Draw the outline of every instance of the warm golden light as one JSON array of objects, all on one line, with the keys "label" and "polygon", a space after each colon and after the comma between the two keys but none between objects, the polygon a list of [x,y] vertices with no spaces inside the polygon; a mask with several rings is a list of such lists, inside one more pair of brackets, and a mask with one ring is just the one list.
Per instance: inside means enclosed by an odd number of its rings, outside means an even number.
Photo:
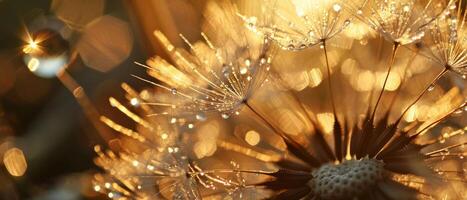
[{"label": "warm golden light", "polygon": [[261,139],[260,134],[253,130],[248,131],[245,135],[245,140],[249,145],[253,146],[257,145],[260,141]]},{"label": "warm golden light", "polygon": [[203,141],[195,142],[193,150],[197,158],[199,158],[208,157],[214,154],[217,149],[217,145],[215,140],[205,140]]},{"label": "warm golden light", "polygon": [[39,49],[38,42],[34,41],[35,40],[30,40],[27,45],[24,46],[22,50],[23,50],[24,53],[29,54],[33,53]]},{"label": "warm golden light", "polygon": [[373,87],[375,82],[375,78],[373,73],[371,71],[367,70],[360,72],[356,78],[356,89],[359,91],[370,91]]},{"label": "warm golden light", "polygon": [[27,164],[26,159],[23,153],[20,149],[16,148],[12,148],[8,150],[4,154],[3,158],[3,162],[8,172],[13,176],[23,176],[26,171],[27,167]]},{"label": "warm golden light", "polygon": [[333,129],[334,121],[334,117],[332,113],[320,113],[318,114],[317,115],[318,121],[319,121],[322,127],[324,132],[327,133],[331,133],[331,132]]},{"label": "warm golden light", "polygon": [[310,87],[314,87],[319,86],[323,79],[323,76],[321,70],[318,68],[313,68],[308,72],[309,78],[309,85]]},{"label": "warm golden light", "polygon": [[40,62],[37,58],[33,58],[28,62],[27,66],[30,71],[33,72],[37,70],[40,64]]}]

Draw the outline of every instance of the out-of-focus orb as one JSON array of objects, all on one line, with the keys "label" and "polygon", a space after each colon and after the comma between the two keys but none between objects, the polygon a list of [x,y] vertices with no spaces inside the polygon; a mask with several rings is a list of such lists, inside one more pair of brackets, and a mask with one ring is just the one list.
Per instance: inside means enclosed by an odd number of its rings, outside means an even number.
[{"label": "out-of-focus orb", "polygon": [[314,87],[319,86],[323,79],[323,76],[320,69],[318,68],[313,68],[308,72],[309,78],[309,86],[313,88]]},{"label": "out-of-focus orb", "polygon": [[99,71],[105,72],[110,70],[127,59],[131,52],[133,45],[133,38],[128,23],[111,16],[104,16],[91,23],[86,27],[80,40],[77,45],[77,49],[80,54],[83,61],[88,66]]},{"label": "out-of-focus orb", "polygon": [[[393,72],[389,74],[386,86],[385,85],[385,90],[388,91],[395,91],[400,86],[402,79],[401,81],[401,77],[398,72]],[[378,83],[378,87],[382,87],[383,85],[386,74],[384,73],[377,73]]]},{"label": "out-of-focus orb", "polygon": [[212,140],[209,140],[205,141],[199,141],[194,144],[193,151],[195,153],[196,157],[200,159],[206,157],[212,156],[216,151],[217,150],[217,146],[216,141]]},{"label": "out-of-focus orb", "polygon": [[103,15],[104,10],[105,6],[105,0],[78,0],[80,1],[72,0],[53,0],[51,5],[51,9],[57,17],[66,23],[71,27],[80,29],[95,19]]},{"label": "out-of-focus orb", "polygon": [[12,148],[8,150],[4,154],[3,158],[3,162],[7,170],[12,176],[16,176],[18,177],[23,175],[26,171],[27,167],[27,163],[25,157],[23,153],[20,149],[16,148]]},{"label": "out-of-focus orb", "polygon": [[53,77],[67,64],[69,59],[68,54],[69,45],[67,41],[57,32],[49,28],[45,28],[32,33],[30,33],[32,37],[28,39],[27,44],[23,48],[24,55],[23,59],[29,70],[35,74],[41,77],[48,78]]},{"label": "out-of-focus orb", "polygon": [[253,146],[257,145],[260,141],[261,138],[260,137],[259,133],[255,132],[257,131],[252,130],[248,131],[245,135],[245,140],[249,145]]},{"label": "out-of-focus orb", "polygon": [[362,70],[362,71],[358,73],[359,74],[355,76],[352,78],[357,78],[354,80],[356,84],[355,85],[357,91],[369,91],[374,88],[373,87],[375,83],[375,77],[374,73],[368,70]]}]

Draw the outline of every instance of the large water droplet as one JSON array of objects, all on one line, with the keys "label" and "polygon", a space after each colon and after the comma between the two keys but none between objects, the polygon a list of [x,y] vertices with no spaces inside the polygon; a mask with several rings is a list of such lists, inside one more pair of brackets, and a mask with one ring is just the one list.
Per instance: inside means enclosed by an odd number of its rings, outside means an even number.
[{"label": "large water droplet", "polygon": [[462,108],[460,108],[455,111],[454,112],[455,115],[459,115],[463,113],[464,109]]},{"label": "large water droplet", "polygon": [[294,50],[295,48],[296,47],[292,44],[289,44],[287,47],[288,50]]},{"label": "large water droplet", "polygon": [[223,119],[227,119],[231,116],[230,115],[226,113],[222,113],[221,115]]},{"label": "large water droplet", "polygon": [[172,88],[171,91],[171,93],[175,95],[176,93],[177,95],[177,89],[176,88]]},{"label": "large water droplet", "polygon": [[200,121],[205,121],[207,118],[205,114],[201,112],[197,114],[196,115],[196,119]]},{"label": "large water droplet", "polygon": [[231,70],[231,68],[227,65],[223,65],[222,69],[221,70],[223,75],[226,77],[230,76]]}]

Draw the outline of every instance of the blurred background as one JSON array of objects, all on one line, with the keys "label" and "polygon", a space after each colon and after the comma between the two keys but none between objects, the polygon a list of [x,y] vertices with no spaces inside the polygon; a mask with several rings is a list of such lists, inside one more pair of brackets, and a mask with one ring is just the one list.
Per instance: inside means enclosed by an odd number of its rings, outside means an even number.
[{"label": "blurred background", "polygon": [[76,199],[104,199],[93,192],[90,183],[93,174],[99,170],[93,163],[93,145],[105,143],[103,138],[112,139],[115,134],[95,121],[99,114],[104,114],[118,120],[120,114],[109,106],[108,99],[111,95],[120,98],[123,94],[120,84],[125,81],[139,90],[146,84],[131,77],[131,73],[144,76],[145,70],[133,62],[144,62],[148,57],[158,53],[160,48],[153,36],[153,31],[160,28],[176,46],[184,46],[177,33],[183,33],[191,40],[196,40],[199,35],[201,12],[205,4],[205,0],[111,0],[0,0],[0,103],[0,199],[57,199],[61,200]]}]

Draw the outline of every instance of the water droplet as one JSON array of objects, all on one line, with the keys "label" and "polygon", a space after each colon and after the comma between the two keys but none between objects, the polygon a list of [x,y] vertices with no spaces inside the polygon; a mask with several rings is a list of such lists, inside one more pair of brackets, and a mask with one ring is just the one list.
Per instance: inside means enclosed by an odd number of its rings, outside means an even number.
[{"label": "water droplet", "polygon": [[231,116],[230,115],[226,113],[222,113],[221,115],[223,119],[227,119]]},{"label": "water droplet", "polygon": [[463,113],[464,109],[460,108],[458,109],[455,111],[454,110],[454,114],[458,115]]},{"label": "water droplet", "polygon": [[221,70],[223,75],[226,77],[230,76],[231,68],[227,65],[223,65],[222,69]]},{"label": "water droplet", "polygon": [[190,129],[194,128],[194,124],[190,124],[192,123],[188,124],[187,128],[188,127]]},{"label": "water droplet", "polygon": [[247,67],[241,67],[240,70],[240,74],[244,75],[244,73],[245,75],[248,71]]},{"label": "water droplet", "polygon": [[130,99],[130,104],[133,106],[138,106],[139,104],[139,100],[137,98],[134,98]]},{"label": "water droplet", "polygon": [[333,5],[333,10],[336,12],[340,12],[342,8],[339,4],[338,5],[337,3]]},{"label": "water droplet", "polygon": [[177,95],[177,89],[176,88],[172,88],[171,91],[171,93],[175,95],[176,93]]},{"label": "water droplet", "polygon": [[245,65],[249,67],[251,64],[251,60],[250,59],[246,59],[245,61]]},{"label": "water droplet", "polygon": [[368,40],[366,39],[362,39],[361,41],[360,39],[360,44],[364,46],[368,44]]},{"label": "water droplet", "polygon": [[344,26],[348,26],[351,22],[350,20],[345,20],[344,22]]},{"label": "water droplet", "polygon": [[435,85],[433,84],[428,87],[428,91],[433,91],[435,89]]},{"label": "water droplet", "polygon": [[411,8],[410,7],[409,5],[405,5],[403,8],[404,13],[405,12],[409,12]]},{"label": "water droplet", "polygon": [[205,121],[207,118],[205,114],[203,113],[200,113],[196,114],[196,119],[200,121]]}]

